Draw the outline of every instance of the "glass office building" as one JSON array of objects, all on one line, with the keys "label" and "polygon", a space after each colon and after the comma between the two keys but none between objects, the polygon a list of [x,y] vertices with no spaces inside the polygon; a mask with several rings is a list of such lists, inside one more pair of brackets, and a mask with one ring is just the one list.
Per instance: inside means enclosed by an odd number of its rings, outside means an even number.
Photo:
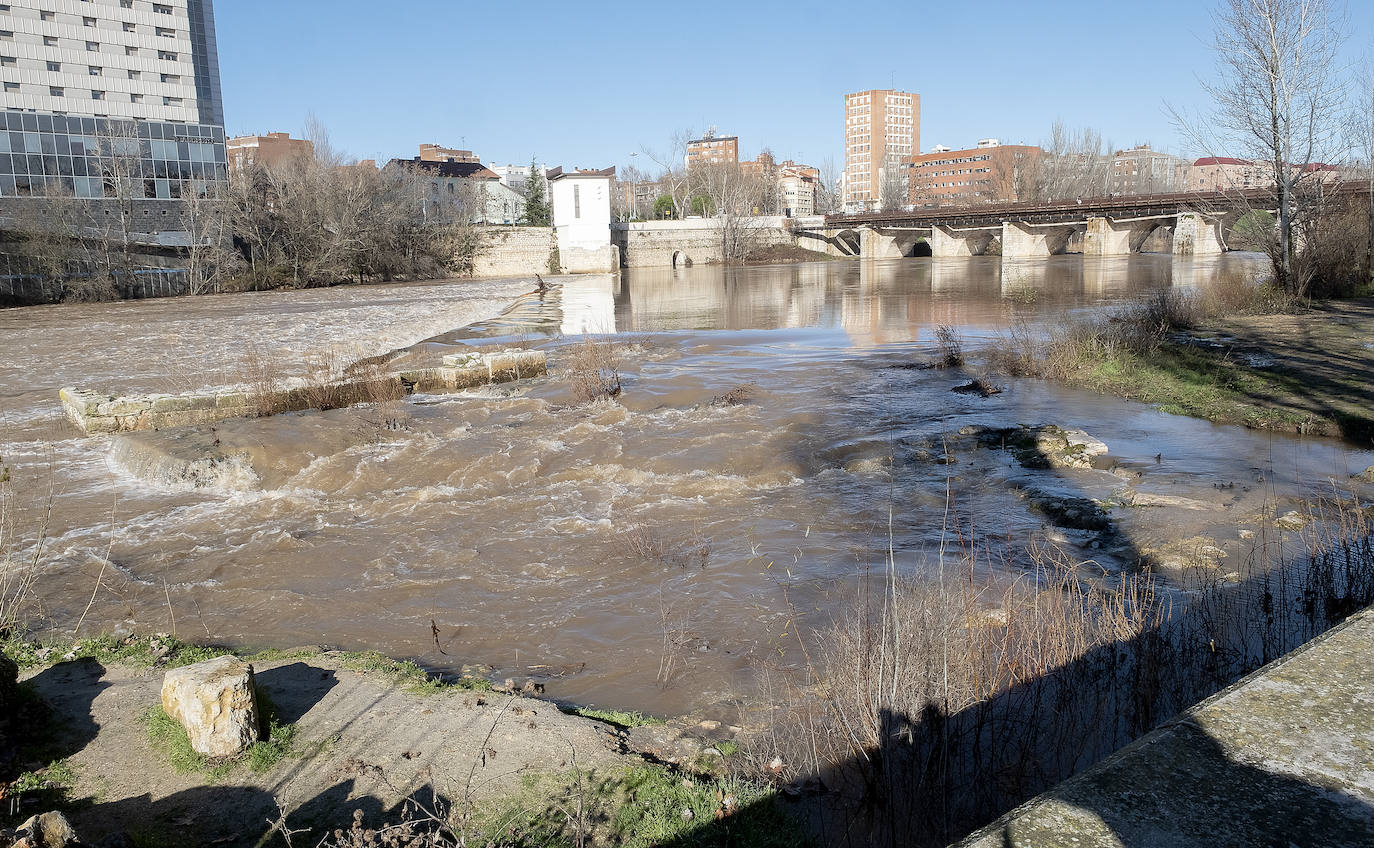
[{"label": "glass office building", "polygon": [[0,196],[29,196],[56,193],[85,198],[118,197],[122,181],[134,180],[131,196],[162,199],[178,198],[189,188],[204,193],[228,181],[224,132],[217,126],[42,114],[6,110],[0,116]]}]

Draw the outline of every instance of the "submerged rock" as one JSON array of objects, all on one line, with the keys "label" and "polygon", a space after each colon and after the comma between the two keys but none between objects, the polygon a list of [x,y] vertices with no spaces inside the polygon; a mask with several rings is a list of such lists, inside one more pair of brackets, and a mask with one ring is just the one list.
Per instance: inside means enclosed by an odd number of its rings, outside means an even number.
[{"label": "submerged rock", "polygon": [[1052,524],[1058,527],[1075,530],[1104,531],[1111,528],[1111,520],[1101,505],[1091,499],[1066,495],[1027,487],[1017,489],[1017,494],[1025,499],[1032,510],[1043,515]]},{"label": "submerged rock", "polygon": [[1009,450],[1021,465],[1028,468],[1090,468],[1094,457],[1105,455],[1110,450],[1105,443],[1081,430],[1061,428],[1055,425],[1044,425],[1037,427],[1023,427],[988,430],[977,433],[978,438],[986,448]]},{"label": "submerged rock", "polygon": [[1286,513],[1281,516],[1274,521],[1274,526],[1281,530],[1294,531],[1299,530],[1306,526],[1309,522],[1309,518],[1303,515],[1297,511],[1293,510]]},{"label": "submerged rock", "polygon": [[1171,541],[1159,546],[1143,548],[1141,552],[1155,567],[1178,571],[1194,569],[1216,570],[1222,560],[1229,555],[1214,539],[1204,536],[1195,537]]},{"label": "submerged rock", "polygon": [[261,737],[252,665],[233,656],[227,655],[169,671],[165,675],[161,693],[163,710],[186,729],[193,749],[203,755],[219,758],[238,756]]}]

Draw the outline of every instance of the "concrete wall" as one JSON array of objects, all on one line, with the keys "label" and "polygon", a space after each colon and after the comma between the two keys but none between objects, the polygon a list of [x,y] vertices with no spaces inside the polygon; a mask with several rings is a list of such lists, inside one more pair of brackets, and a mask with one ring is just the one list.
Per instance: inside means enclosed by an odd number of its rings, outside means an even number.
[{"label": "concrete wall", "polygon": [[552,227],[496,227],[483,230],[481,244],[474,261],[474,276],[483,277],[508,276],[523,276],[549,273],[549,258],[555,244]]},{"label": "concrete wall", "polygon": [[[656,221],[613,224],[611,228],[612,241],[619,248],[624,267],[672,267],[675,254],[681,263],[706,264],[722,262],[721,224],[717,219],[693,218],[680,221]],[[786,219],[778,216],[761,216],[745,219],[743,226],[749,229],[748,238],[759,247],[775,245],[797,245],[797,239],[786,227]]]}]

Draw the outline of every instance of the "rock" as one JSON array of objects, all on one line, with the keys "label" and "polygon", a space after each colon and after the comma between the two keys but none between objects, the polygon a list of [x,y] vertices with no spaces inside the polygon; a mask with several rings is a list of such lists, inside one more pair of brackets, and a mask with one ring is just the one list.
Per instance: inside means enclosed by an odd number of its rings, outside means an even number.
[{"label": "rock", "polygon": [[1248,529],[1240,529],[1238,533],[1239,538],[1243,540],[1250,540],[1254,539],[1256,535],[1255,531]]},{"label": "rock", "polygon": [[16,834],[15,846],[26,845],[32,848],[64,848],[78,844],[78,835],[61,812],[52,811],[31,817],[18,827]]},{"label": "rock", "polygon": [[1227,552],[1212,539],[1204,535],[1172,541],[1160,546],[1142,549],[1142,553],[1152,561],[1156,567],[1172,570],[1183,571],[1193,569],[1214,570],[1218,568],[1222,559],[1228,556]]},{"label": "rock", "polygon": [[1130,505],[1138,507],[1167,507],[1201,511],[1212,511],[1222,509],[1221,505],[1195,499],[1178,496],[1144,492],[1132,492],[1129,496]]},{"label": "rock", "polygon": [[187,730],[193,750],[204,755],[219,758],[237,756],[260,738],[259,713],[255,694],[253,667],[234,656],[228,655],[168,671],[165,676],[161,694],[163,709]]},{"label": "rock", "polygon": [[1353,476],[1354,478],[1369,483],[1374,483],[1374,465],[1372,465],[1360,473]]},{"label": "rock", "polygon": [[679,728],[668,725],[646,725],[629,729],[626,734],[624,742],[626,749],[644,755],[664,763],[675,764],[691,764],[706,746],[698,739],[683,735]]},{"label": "rock", "polygon": [[1045,425],[1038,427],[1020,427],[985,431],[977,435],[980,440],[988,448],[1009,450],[1021,465],[1028,468],[1090,468],[1094,457],[1107,454],[1109,449],[1105,443],[1080,430],[1064,429],[1054,425]]},{"label": "rock", "polygon": [[1286,513],[1281,516],[1274,521],[1274,526],[1281,530],[1294,531],[1299,530],[1306,526],[1309,522],[1308,518],[1297,511],[1293,510]]}]

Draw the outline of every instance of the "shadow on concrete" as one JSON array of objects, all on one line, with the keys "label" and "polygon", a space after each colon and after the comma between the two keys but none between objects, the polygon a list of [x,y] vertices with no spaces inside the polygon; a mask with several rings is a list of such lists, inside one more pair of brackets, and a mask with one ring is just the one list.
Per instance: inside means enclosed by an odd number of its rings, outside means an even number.
[{"label": "shadow on concrete", "polygon": [[283,724],[292,724],[298,721],[327,695],[338,683],[336,673],[331,669],[321,669],[302,662],[297,662],[254,673],[256,684],[269,697],[274,718]]}]

